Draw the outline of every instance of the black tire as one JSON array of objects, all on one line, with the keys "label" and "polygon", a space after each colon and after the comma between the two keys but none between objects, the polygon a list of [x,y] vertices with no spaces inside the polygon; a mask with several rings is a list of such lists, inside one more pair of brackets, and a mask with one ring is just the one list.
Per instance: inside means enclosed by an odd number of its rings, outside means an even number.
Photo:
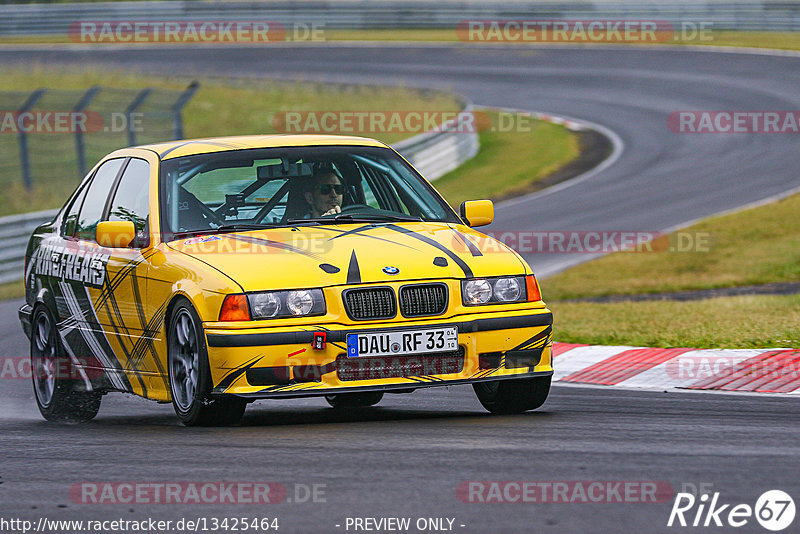
[{"label": "black tire", "polygon": [[533,378],[483,382],[472,384],[475,392],[481,404],[490,412],[494,414],[513,414],[520,413],[538,408],[544,404],[548,396],[551,383],[551,375]]},{"label": "black tire", "polygon": [[210,397],[212,385],[207,349],[201,322],[198,315],[187,300],[181,299],[175,306],[171,314],[167,333],[169,382],[173,406],[182,423],[187,426],[225,426],[235,424],[241,420],[247,404],[246,400],[232,396],[224,397]]},{"label": "black tire", "polygon": [[376,405],[383,399],[384,392],[365,392],[363,393],[350,393],[330,395],[325,395],[325,399],[333,408],[344,408],[367,407]]},{"label": "black tire", "polygon": [[34,310],[32,317],[31,346],[31,369],[35,400],[42,416],[48,421],[77,422],[88,422],[96,416],[100,407],[102,394],[95,391],[87,391],[84,381],[80,379],[77,370],[73,365],[62,345],[56,327],[56,322],[46,306],[38,305]]}]

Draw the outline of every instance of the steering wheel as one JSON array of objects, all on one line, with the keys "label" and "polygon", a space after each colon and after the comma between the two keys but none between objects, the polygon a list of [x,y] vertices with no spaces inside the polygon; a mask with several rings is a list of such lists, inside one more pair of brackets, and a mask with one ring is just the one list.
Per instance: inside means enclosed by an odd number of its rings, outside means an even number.
[{"label": "steering wheel", "polygon": [[350,204],[341,208],[341,213],[345,213],[357,211],[375,211],[375,208],[365,204]]}]

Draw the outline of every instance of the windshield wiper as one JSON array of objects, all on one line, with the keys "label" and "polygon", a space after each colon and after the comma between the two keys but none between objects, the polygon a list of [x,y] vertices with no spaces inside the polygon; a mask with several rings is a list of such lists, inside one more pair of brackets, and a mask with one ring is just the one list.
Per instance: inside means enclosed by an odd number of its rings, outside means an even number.
[{"label": "windshield wiper", "polygon": [[227,224],[211,230],[212,233],[222,233],[240,231],[256,230],[280,227],[285,225],[277,223],[253,224],[255,223],[236,223],[232,224]]},{"label": "windshield wiper", "polygon": [[335,224],[341,222],[376,222],[387,221],[410,222],[422,222],[421,218],[412,216],[388,214],[340,214],[333,216],[305,219],[289,219],[286,223],[300,223],[305,222]]},{"label": "windshield wiper", "polygon": [[[207,235],[232,232],[258,230],[294,226],[298,224],[268,223],[261,224],[245,223],[239,223],[237,224],[229,224],[223,225],[217,228],[212,228],[178,231],[171,234],[176,238],[181,238],[191,236]],[[303,220],[298,222],[305,222]]]}]

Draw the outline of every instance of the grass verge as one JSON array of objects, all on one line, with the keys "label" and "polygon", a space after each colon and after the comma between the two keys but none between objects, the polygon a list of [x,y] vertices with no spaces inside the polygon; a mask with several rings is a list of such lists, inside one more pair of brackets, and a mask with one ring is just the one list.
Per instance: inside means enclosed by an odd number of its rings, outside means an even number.
[{"label": "grass verge", "polygon": [[[462,41],[454,28],[414,29],[400,29],[330,30],[326,30],[324,36],[326,41],[376,41],[395,42],[399,41],[418,42],[448,42],[485,45],[525,44],[533,46],[552,44],[545,42],[512,42]],[[710,40],[693,39],[681,40],[677,38],[673,40],[653,42],[633,42],[629,44],[637,45],[674,45],[679,46],[688,45],[768,48],[788,50],[800,50],[800,34],[796,32],[760,32],[725,30],[711,30]],[[67,35],[42,35],[38,36],[0,36],[0,44],[68,44],[72,42]],[[597,43],[599,45],[625,46],[629,43]],[[595,43],[566,42],[560,44],[585,44],[592,47]],[[264,47],[269,47],[270,43],[265,43]]]},{"label": "grass verge", "polygon": [[[796,32],[756,32],[725,30],[716,31],[712,30],[710,34],[711,40],[690,39],[685,41],[679,39],[649,43],[645,42],[633,42],[629,44],[642,45],[652,44],[661,45],[689,45],[768,48],[791,50],[800,50],[800,35]],[[423,41],[462,42],[466,44],[498,45],[511,44],[528,44],[532,46],[551,44],[546,42],[499,42],[461,41],[454,27],[437,29],[363,30],[329,30],[326,34],[327,39],[333,41],[349,40],[358,41],[376,40],[381,41]],[[596,43],[600,45],[613,45],[624,46],[629,43]],[[595,43],[585,43],[590,46]]]},{"label": "grass verge", "polygon": [[20,298],[24,297],[25,293],[25,288],[21,280],[3,284],[0,284],[0,301],[15,298]]},{"label": "grass verge", "polygon": [[542,283],[545,297],[556,318],[556,337],[558,341],[597,344],[618,344],[655,347],[738,348],[800,347],[800,295],[723,297],[689,302],[667,301],[597,303],[564,302],[563,299],[619,294],[655,293],[685,290],[743,286],[777,282],[794,282],[800,279],[800,236],[797,232],[796,214],[800,208],[800,195],[794,195],[775,203],[705,220],[668,237],[673,246],[682,238],[711,244],[707,251],[648,253],[619,252],[586,263],[549,278]]},{"label": "grass verge", "polygon": [[[544,122],[521,116],[516,119],[508,119],[509,114],[505,112],[486,111],[491,127],[479,134],[481,149],[476,156],[459,167],[433,182],[438,191],[456,208],[465,200],[490,198],[497,199],[528,191],[539,182],[579,157],[581,149],[578,136],[561,125]],[[514,122],[520,126],[513,131],[502,131],[499,125]]]},{"label": "grass verge", "polygon": [[670,248],[677,249],[680,243],[695,243],[693,247],[683,253],[677,250],[661,252],[618,252],[577,266],[547,279],[545,293],[552,300],[622,294],[633,294],[730,287],[800,280],[800,235],[797,231],[797,214],[800,210],[800,195],[794,195],[775,203],[705,220],[669,236]]},{"label": "grass verge", "polygon": [[[800,295],[782,296],[747,296],[715,298],[706,300],[683,302],[665,301],[602,303],[582,303],[548,302],[555,316],[555,337],[557,341],[606,345],[627,345],[653,347],[732,348],[762,348],[783,347],[800,348]],[[544,282],[543,289],[547,292],[548,286]]]}]

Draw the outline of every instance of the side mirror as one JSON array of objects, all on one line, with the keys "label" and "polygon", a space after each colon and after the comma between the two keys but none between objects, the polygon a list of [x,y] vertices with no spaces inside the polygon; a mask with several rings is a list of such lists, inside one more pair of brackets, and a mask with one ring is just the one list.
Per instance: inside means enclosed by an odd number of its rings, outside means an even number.
[{"label": "side mirror", "polygon": [[104,247],[111,248],[128,248],[131,244],[136,236],[136,230],[133,222],[129,221],[104,221],[97,224],[96,231],[96,239],[97,243]]},{"label": "side mirror", "polygon": [[466,220],[469,226],[474,227],[487,225],[492,223],[494,218],[494,208],[491,200],[476,200],[463,202],[460,207],[460,215],[462,219]]}]

